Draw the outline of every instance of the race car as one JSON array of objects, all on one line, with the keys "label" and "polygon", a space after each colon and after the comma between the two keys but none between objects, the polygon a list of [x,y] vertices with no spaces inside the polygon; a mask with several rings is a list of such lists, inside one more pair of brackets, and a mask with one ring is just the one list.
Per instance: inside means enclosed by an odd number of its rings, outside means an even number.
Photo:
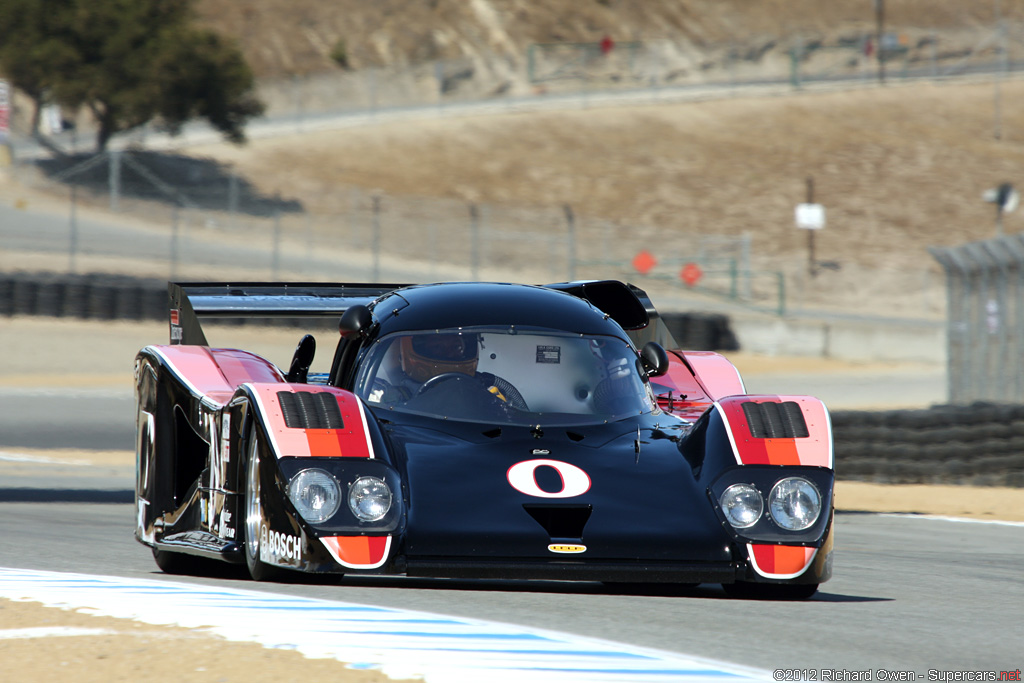
[{"label": "race car", "polygon": [[[616,584],[720,584],[733,596],[803,600],[831,577],[834,473],[829,413],[821,401],[807,396],[747,395],[736,367],[716,352],[679,350],[645,292],[619,281],[586,281],[537,286],[501,283],[379,284],[169,283],[169,344],[142,348],[135,360],[137,415],[136,539],[151,547],[156,563],[166,572],[191,572],[210,558],[245,565],[253,580],[286,580],[291,573],[594,581]],[[328,317],[341,333],[321,372],[312,372],[317,340],[309,333],[300,340],[288,369],[248,351],[209,346],[200,319]]]}]

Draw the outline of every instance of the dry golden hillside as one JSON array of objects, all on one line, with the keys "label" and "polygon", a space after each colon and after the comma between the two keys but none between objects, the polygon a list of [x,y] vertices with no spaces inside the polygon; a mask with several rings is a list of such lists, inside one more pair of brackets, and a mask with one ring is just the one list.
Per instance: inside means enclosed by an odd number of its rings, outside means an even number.
[{"label": "dry golden hillside", "polygon": [[[317,215],[344,215],[351,186],[396,197],[444,198],[507,206],[559,207],[570,203],[580,216],[584,239],[601,240],[601,234],[587,235],[587,219],[614,220],[619,226],[615,248],[622,259],[647,246],[663,255],[692,255],[701,237],[751,235],[755,268],[786,273],[791,303],[866,313],[916,317],[942,314],[945,300],[941,270],[927,252],[928,245],[952,245],[995,236],[993,206],[982,201],[984,191],[1004,181],[1024,183],[1024,80],[1003,84],[1003,138],[993,138],[993,84],[924,84],[659,105],[625,106],[412,121],[254,141],[242,148],[219,144],[189,151],[228,163],[264,191],[294,198]],[[793,207],[805,199],[807,176],[815,177],[816,200],[826,205],[829,225],[816,236],[817,257],[839,262],[842,269],[807,278],[807,231],[794,228]],[[1021,231],[1021,212],[1007,216],[1006,231]]]},{"label": "dry golden hillside", "polygon": [[[329,56],[341,40],[352,69],[494,54],[522,58],[531,43],[598,41],[607,34],[619,42],[667,40],[699,50],[712,44],[731,44],[742,50],[789,49],[797,33],[809,40],[831,38],[876,30],[873,0],[588,0],[302,0],[197,0],[197,10],[204,23],[237,40],[259,77],[278,77],[337,69]],[[926,34],[932,31],[961,36],[967,48],[994,25],[997,4],[1003,17],[1012,22],[1024,21],[1024,0],[975,1],[953,0],[889,0],[885,4],[885,27],[890,31]]]}]

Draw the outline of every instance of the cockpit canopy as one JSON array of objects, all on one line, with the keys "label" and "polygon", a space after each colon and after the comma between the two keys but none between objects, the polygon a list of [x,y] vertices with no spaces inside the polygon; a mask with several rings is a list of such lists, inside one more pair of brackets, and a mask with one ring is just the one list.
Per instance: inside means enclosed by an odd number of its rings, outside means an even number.
[{"label": "cockpit canopy", "polygon": [[580,425],[614,421],[656,409],[636,351],[626,340],[612,336],[575,333],[539,328],[481,326],[391,333],[376,340],[365,353],[353,389],[370,407],[461,421],[526,425]]}]

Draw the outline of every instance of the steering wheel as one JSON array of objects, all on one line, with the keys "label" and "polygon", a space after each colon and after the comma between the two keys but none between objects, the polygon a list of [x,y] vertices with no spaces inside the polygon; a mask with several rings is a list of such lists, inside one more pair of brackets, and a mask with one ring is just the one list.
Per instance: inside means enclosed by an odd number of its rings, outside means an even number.
[{"label": "steering wheel", "polygon": [[417,390],[415,394],[416,397],[446,381],[450,380],[467,379],[476,379],[468,375],[458,372],[444,372],[433,377],[424,382]]}]

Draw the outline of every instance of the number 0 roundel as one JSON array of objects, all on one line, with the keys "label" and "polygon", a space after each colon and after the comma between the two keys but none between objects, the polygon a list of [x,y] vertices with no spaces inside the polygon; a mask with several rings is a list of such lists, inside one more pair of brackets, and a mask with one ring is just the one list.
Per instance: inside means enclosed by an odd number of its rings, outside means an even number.
[{"label": "number 0 roundel", "polygon": [[[590,477],[581,468],[561,461],[545,459],[535,459],[518,463],[508,469],[507,478],[512,487],[524,494],[535,497],[546,498],[566,498],[578,496],[588,491],[591,485]],[[544,491],[537,483],[534,470],[542,466],[547,466],[557,470],[563,484],[561,490],[557,492]]]}]

